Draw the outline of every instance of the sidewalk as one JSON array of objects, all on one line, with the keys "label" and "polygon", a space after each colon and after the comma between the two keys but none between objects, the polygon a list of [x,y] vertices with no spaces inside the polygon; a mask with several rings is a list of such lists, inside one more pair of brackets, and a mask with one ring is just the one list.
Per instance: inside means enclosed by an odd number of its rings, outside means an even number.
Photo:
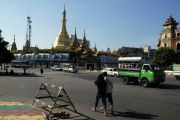
[{"label": "sidewalk", "polygon": [[44,120],[44,118],[41,111],[37,110],[31,107],[33,106],[26,104],[25,104],[18,102],[8,102],[0,101],[0,120]]}]

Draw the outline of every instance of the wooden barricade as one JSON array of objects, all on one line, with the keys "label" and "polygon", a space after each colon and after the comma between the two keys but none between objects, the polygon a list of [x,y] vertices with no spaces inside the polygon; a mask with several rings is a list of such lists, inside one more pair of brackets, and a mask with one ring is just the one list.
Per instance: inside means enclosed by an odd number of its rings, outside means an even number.
[{"label": "wooden barricade", "polygon": [[58,87],[54,85],[51,85],[46,83],[42,83],[38,91],[37,92],[32,104],[34,107],[41,108],[43,109],[45,114],[46,114],[46,115],[49,120],[53,115],[58,113],[60,110],[64,109],[68,109],[72,111],[77,113],[77,111],[74,105],[70,99],[67,93],[63,87]]}]

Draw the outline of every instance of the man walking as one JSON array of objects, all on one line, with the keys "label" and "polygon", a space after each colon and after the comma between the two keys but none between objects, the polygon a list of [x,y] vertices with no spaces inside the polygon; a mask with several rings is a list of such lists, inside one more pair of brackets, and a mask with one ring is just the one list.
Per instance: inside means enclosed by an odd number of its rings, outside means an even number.
[{"label": "man walking", "polygon": [[106,89],[107,85],[106,80],[104,79],[107,75],[107,72],[103,72],[102,74],[99,74],[95,82],[95,84],[97,87],[98,92],[97,90],[96,100],[94,106],[92,109],[94,111],[96,111],[97,105],[98,107],[98,103],[101,97],[102,100],[103,106],[103,111],[104,115],[107,115],[106,110],[106,93],[107,87]]}]

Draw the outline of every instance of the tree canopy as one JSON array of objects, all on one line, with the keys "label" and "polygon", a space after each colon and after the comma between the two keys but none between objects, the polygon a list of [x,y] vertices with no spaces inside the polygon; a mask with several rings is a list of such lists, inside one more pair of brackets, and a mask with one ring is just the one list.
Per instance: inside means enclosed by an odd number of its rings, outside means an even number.
[{"label": "tree canopy", "polygon": [[165,68],[166,68],[173,64],[173,63],[177,63],[178,61],[178,56],[173,49],[171,49],[166,47],[162,47],[160,48],[155,51],[154,58],[154,63],[155,63]]},{"label": "tree canopy", "polygon": [[117,55],[123,57],[127,57],[128,56],[128,52],[122,48],[119,48],[117,51]]},{"label": "tree canopy", "polygon": [[14,57],[13,53],[10,52],[7,48],[9,43],[6,41],[4,39],[1,34],[2,31],[0,29],[0,64],[5,63],[7,63],[11,62]]}]

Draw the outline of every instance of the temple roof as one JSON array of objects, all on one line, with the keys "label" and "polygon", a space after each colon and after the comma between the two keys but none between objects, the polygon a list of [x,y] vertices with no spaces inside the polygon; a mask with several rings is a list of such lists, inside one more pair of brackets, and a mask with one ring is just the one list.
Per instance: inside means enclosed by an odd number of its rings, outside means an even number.
[{"label": "temple roof", "polygon": [[167,26],[172,25],[178,26],[176,25],[180,24],[176,22],[176,21],[172,16],[171,14],[168,19],[167,17],[167,19],[163,26]]},{"label": "temple roof", "polygon": [[75,34],[76,35],[72,36],[71,44],[70,42],[70,47],[72,50],[76,50],[79,46],[79,45],[76,32],[76,27],[75,30]]}]

